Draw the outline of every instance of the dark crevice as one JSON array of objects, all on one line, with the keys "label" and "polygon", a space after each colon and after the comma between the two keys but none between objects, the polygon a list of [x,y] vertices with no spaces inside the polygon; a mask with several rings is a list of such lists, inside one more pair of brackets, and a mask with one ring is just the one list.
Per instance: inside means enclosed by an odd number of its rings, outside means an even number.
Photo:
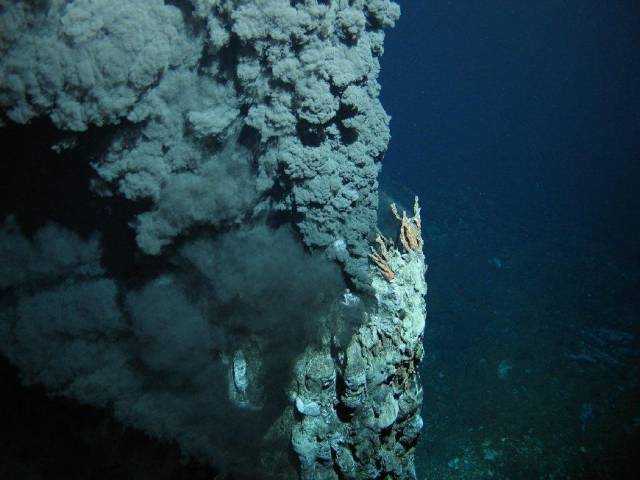
[{"label": "dark crevice", "polygon": [[303,120],[299,120],[296,128],[298,136],[304,146],[320,146],[324,141],[326,137],[326,134],[324,126],[310,123],[310,122]]},{"label": "dark crevice", "polygon": [[244,124],[238,138],[238,143],[246,148],[255,155],[261,152],[261,135],[259,131],[255,128],[249,125]]}]

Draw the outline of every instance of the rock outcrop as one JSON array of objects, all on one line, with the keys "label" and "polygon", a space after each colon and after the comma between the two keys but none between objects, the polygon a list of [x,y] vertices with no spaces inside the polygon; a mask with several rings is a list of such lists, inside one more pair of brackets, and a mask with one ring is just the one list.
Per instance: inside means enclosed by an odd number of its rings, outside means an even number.
[{"label": "rock outcrop", "polygon": [[[290,392],[295,411],[291,437],[292,446],[299,458],[301,478],[306,480],[369,479],[387,478],[416,479],[413,454],[423,423],[420,413],[423,392],[418,373],[418,367],[423,356],[422,341],[426,315],[425,297],[427,288],[425,277],[426,266],[422,248],[419,209],[416,198],[414,217],[399,216],[401,250],[385,239],[388,269],[394,273],[392,278],[380,271],[378,266],[371,266],[372,286],[376,296],[372,308],[363,312],[362,323],[345,345],[341,345],[329,327],[322,347],[307,350],[297,363],[295,380]],[[354,301],[346,298],[334,314],[336,323],[342,322],[341,315],[347,310],[355,308]]]}]

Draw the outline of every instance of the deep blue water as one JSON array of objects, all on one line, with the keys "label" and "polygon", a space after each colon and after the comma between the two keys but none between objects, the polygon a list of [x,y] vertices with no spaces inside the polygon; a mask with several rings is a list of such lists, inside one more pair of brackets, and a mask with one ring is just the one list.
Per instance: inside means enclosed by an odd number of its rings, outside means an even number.
[{"label": "deep blue water", "polygon": [[640,200],[637,190],[640,168],[640,3],[631,1],[608,2],[543,0],[534,2],[478,1],[401,2],[403,14],[396,28],[388,33],[382,65],[382,103],[391,117],[392,140],[384,161],[381,186],[391,196],[407,203],[414,192],[422,198],[429,272],[427,359],[423,367],[426,385],[425,438],[417,455],[425,478],[632,478],[640,472],[634,460],[640,412],[637,400],[640,266]]},{"label": "deep blue water", "polygon": [[501,204],[501,213],[535,224],[549,217],[611,230],[612,225],[638,228],[638,201],[633,192],[639,169],[640,131],[640,5],[635,2],[546,1],[532,2],[402,2],[403,15],[397,28],[389,32],[382,64],[383,104],[392,117],[392,141],[385,159],[385,178],[400,177],[413,188],[425,193],[467,185]]}]

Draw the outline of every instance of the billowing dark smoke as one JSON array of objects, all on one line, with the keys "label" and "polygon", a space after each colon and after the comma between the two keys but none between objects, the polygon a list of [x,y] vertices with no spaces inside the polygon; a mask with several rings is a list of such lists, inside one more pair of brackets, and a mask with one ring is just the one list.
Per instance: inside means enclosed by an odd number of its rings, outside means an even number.
[{"label": "billowing dark smoke", "polygon": [[[10,267],[3,271],[1,286],[12,287],[14,299],[3,311],[2,350],[21,370],[25,383],[45,383],[54,394],[73,397],[93,405],[112,406],[118,418],[168,441],[177,439],[185,451],[218,465],[241,458],[244,447],[258,441],[285,405],[284,392],[293,362],[307,344],[319,343],[320,321],[344,288],[339,268],[323,258],[306,253],[287,226],[274,230],[263,225],[236,231],[216,240],[203,236],[185,244],[172,260],[174,267],[134,289],[125,288],[99,268],[100,248],[97,239],[85,240],[53,224],[41,229],[33,240],[27,240],[10,220],[2,230],[0,262]],[[234,396],[233,362],[239,351],[248,364],[248,383],[242,396]],[[16,263],[29,268],[12,268]]]},{"label": "billowing dark smoke", "polygon": [[[310,346],[327,342],[328,312],[340,302],[346,288],[367,287],[369,239],[376,222],[377,176],[389,139],[388,118],[378,100],[379,56],[383,53],[384,28],[394,26],[400,10],[391,0],[332,2],[273,0],[215,0],[114,2],[110,0],[52,0],[44,2],[0,1],[0,128],[22,131],[20,150],[2,165],[16,179],[3,193],[0,239],[0,351],[19,368],[25,384],[43,383],[53,394],[112,409],[119,420],[168,441],[176,441],[185,452],[219,466],[225,463],[240,471],[248,447],[269,438],[288,402],[287,391],[297,357]],[[345,343],[364,313],[359,309],[334,330]],[[45,144],[36,123],[47,124],[49,155],[34,154],[29,143]]]}]

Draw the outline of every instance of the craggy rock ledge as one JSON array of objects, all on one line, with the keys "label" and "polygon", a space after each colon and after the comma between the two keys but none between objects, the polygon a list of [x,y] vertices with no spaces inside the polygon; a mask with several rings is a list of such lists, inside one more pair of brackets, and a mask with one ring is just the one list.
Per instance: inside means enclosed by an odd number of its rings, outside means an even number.
[{"label": "craggy rock ledge", "polygon": [[[322,348],[306,350],[297,363],[296,378],[290,392],[294,413],[291,417],[291,444],[298,457],[301,478],[306,480],[343,479],[415,479],[414,451],[423,423],[420,413],[423,395],[417,368],[424,354],[422,342],[426,315],[426,266],[423,252],[418,202],[416,197],[413,217],[399,216],[393,204],[392,209],[401,223],[399,235],[400,248],[381,236],[377,238],[380,250],[372,254],[373,264],[370,271],[375,300],[373,307],[363,314],[364,322],[355,332],[344,348],[340,346],[335,336],[327,335]],[[343,309],[356,308],[361,300],[348,292],[341,304]]]}]

